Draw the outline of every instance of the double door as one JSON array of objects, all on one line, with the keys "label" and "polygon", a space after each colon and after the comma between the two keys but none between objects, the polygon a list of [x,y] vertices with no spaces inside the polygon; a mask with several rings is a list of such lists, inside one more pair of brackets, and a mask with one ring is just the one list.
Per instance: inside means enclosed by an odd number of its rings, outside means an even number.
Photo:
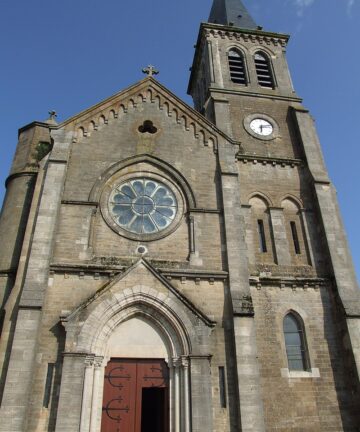
[{"label": "double door", "polygon": [[105,370],[103,403],[102,408],[102,419],[101,432],[168,432],[168,425],[169,373],[168,368],[164,360],[135,359],[111,359]]}]

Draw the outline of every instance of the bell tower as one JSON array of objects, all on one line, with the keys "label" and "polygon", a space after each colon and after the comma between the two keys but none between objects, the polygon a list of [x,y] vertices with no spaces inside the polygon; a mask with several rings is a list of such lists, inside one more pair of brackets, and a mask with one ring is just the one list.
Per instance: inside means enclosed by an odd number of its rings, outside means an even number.
[{"label": "bell tower", "polygon": [[[201,24],[187,93],[193,97],[195,108],[233,140],[233,154],[219,150],[220,175],[224,188],[224,214],[226,230],[235,222],[226,222],[226,200],[238,194],[240,205],[238,228],[226,232],[227,261],[231,284],[238,284],[244,296],[254,307],[254,335],[251,351],[258,352],[260,368],[258,381],[270,383],[274,377],[267,365],[273,362],[280,339],[274,340],[272,348],[266,341],[272,338],[269,328],[290,328],[292,319],[301,328],[307,309],[315,325],[326,329],[338,340],[342,355],[336,359],[353,371],[353,378],[337,375],[336,380],[344,380],[346,386],[352,386],[351,381],[358,383],[360,368],[360,340],[357,333],[360,329],[360,299],[359,290],[337,202],[336,192],[327,172],[313,119],[294,89],[286,58],[286,51],[289,35],[265,30],[254,21],[241,0],[214,0],[208,21]],[[297,365],[288,355],[288,365],[281,369],[282,379],[276,382],[282,397],[294,398],[297,393],[296,385],[290,390],[292,377],[299,376],[305,378],[304,383],[308,390],[324,366],[309,354],[301,356],[300,342]],[[244,390],[248,377],[241,373],[247,366],[239,361],[241,346],[236,344],[241,423],[244,430],[262,430],[263,424],[259,418],[256,427],[250,421],[250,413],[242,402],[250,400]],[[265,429],[279,426],[282,420],[268,417],[266,413],[276,409],[265,385],[259,390],[258,399],[251,402],[261,412],[260,398],[264,401],[264,417]],[[246,326],[243,313],[233,308],[233,323],[235,336]],[[232,171],[225,167],[224,161],[236,160],[236,168]],[[310,310],[316,302],[320,306],[321,314],[316,316]],[[314,428],[321,431],[326,422],[318,412],[319,424]],[[236,272],[240,280],[231,278]],[[252,383],[257,387],[254,373]],[[298,369],[304,371],[299,375],[295,374]]]},{"label": "bell tower", "polygon": [[296,102],[301,102],[293,87],[286,59],[286,47],[289,39],[289,35],[267,31],[257,25],[243,4],[240,0],[214,0],[208,22],[201,24],[189,85],[188,92],[193,98],[196,109],[213,121],[226,132],[237,138],[239,133],[226,114],[227,109],[223,106],[235,99],[247,100],[246,104],[262,107],[265,105],[272,106],[274,101],[279,101],[283,103]]}]

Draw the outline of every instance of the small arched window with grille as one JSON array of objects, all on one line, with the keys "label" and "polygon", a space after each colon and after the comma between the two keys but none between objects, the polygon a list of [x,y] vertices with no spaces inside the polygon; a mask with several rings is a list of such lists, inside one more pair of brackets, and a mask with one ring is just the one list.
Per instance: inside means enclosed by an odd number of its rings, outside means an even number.
[{"label": "small arched window with grille", "polygon": [[228,56],[230,75],[231,81],[237,84],[247,85],[248,82],[245,68],[245,64],[243,56],[238,50],[233,49],[229,51]]},{"label": "small arched window with grille", "polygon": [[289,370],[298,371],[309,371],[309,360],[304,329],[304,325],[301,317],[291,311],[284,317],[283,328],[288,362]]},{"label": "small arched window with grille", "polygon": [[270,88],[274,88],[274,80],[273,76],[269,57],[265,54],[261,52],[256,52],[254,58],[256,71],[259,85],[263,87]]}]

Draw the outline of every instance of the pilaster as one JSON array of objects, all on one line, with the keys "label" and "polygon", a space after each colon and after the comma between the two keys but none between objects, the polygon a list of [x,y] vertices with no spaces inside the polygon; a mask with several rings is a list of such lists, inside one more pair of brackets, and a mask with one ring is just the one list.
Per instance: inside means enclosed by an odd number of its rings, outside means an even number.
[{"label": "pilaster", "polygon": [[240,400],[240,406],[241,432],[265,432],[264,414],[264,410],[261,391],[260,374],[256,341],[256,334],[255,321],[253,317],[244,317],[234,317],[234,329],[236,352],[237,367],[238,373],[238,381]]},{"label": "pilaster", "polygon": [[278,265],[282,265],[287,266],[291,265],[291,261],[290,250],[285,227],[285,221],[282,208],[275,208],[273,207],[269,209],[271,221],[273,237],[274,241],[276,256],[275,260]]},{"label": "pilaster", "polygon": [[209,356],[191,356],[190,364],[191,370],[191,392],[192,414],[192,432],[212,432],[213,428],[212,415],[213,417],[212,408],[212,394],[211,377],[210,360]]},{"label": "pilaster", "polygon": [[339,295],[342,301],[345,311],[348,316],[360,316],[360,293],[343,225],[337,201],[336,192],[328,177],[314,123],[308,112],[300,111],[295,111],[296,118],[300,137],[313,181],[314,189],[318,204],[324,232]]},{"label": "pilaster", "polygon": [[261,386],[257,350],[254,314],[249,282],[248,253],[245,238],[245,221],[240,200],[241,192],[241,186],[235,161],[235,149],[224,145],[219,148],[222,189],[228,270],[229,274],[230,301],[232,306],[234,334],[234,341],[237,369],[238,391],[240,403],[241,421],[241,432],[265,432],[263,404],[261,394]]},{"label": "pilaster", "polygon": [[310,172],[312,176],[314,191],[317,201],[323,230],[325,234],[325,240],[328,248],[331,266],[335,279],[337,291],[345,312],[350,340],[359,378],[360,376],[360,340],[359,336],[360,324],[360,293],[351,256],[348,245],[337,201],[336,192],[328,177],[320,145],[313,120],[307,111],[293,110],[298,128],[299,135],[303,148]]},{"label": "pilaster", "polygon": [[[90,372],[89,371],[84,375],[86,365],[87,353],[64,353],[59,401],[56,426],[55,432],[61,432],[78,431],[80,427],[80,420],[82,417],[81,408],[82,410],[82,397],[85,377],[91,382]],[[87,431],[90,429],[85,429],[85,423],[81,422],[82,431]],[[85,383],[88,385],[91,383],[87,382]],[[85,406],[84,409],[89,408]]]}]

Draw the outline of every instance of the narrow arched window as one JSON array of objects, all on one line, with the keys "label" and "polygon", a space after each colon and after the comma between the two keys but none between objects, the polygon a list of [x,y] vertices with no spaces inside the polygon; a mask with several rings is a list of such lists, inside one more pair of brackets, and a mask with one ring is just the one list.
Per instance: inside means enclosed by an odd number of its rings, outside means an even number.
[{"label": "narrow arched window", "polygon": [[301,318],[297,315],[293,313],[288,313],[284,319],[283,326],[285,341],[289,370],[300,371],[305,371],[309,369],[308,352],[307,354],[306,340],[304,330],[304,326]]},{"label": "narrow arched window", "polygon": [[257,52],[254,57],[257,76],[259,85],[263,87],[274,88],[274,81],[272,72],[271,67],[270,60],[267,55],[261,52]]},{"label": "narrow arched window", "polygon": [[242,55],[239,51],[235,50],[230,50],[228,54],[229,67],[230,73],[231,81],[237,84],[241,84],[246,85],[247,83],[247,77],[245,67],[244,59]]}]

